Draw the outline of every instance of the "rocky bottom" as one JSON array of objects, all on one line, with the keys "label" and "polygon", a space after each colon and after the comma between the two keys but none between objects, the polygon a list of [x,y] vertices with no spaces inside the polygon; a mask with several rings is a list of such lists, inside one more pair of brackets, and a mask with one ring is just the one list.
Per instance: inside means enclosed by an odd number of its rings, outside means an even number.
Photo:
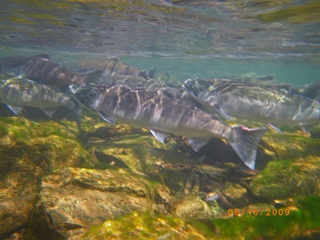
[{"label": "rocky bottom", "polygon": [[312,131],[310,137],[294,129],[284,129],[283,135],[271,131],[267,132],[260,144],[257,159],[257,170],[253,171],[245,167],[232,150],[224,141],[214,139],[198,153],[194,153],[184,138],[172,136],[166,144],[159,143],[148,131],[124,125],[111,126],[99,120],[98,116],[89,116],[82,119],[83,132],[79,133],[75,122],[63,121],[49,121],[37,122],[15,117],[0,117],[0,239],[190,239],[320,239],[320,151],[319,126]]}]

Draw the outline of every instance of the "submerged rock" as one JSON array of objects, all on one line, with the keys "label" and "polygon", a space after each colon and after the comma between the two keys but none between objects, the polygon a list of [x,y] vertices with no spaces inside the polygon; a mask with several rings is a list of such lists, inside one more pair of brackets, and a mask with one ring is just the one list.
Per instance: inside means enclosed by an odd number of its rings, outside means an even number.
[{"label": "submerged rock", "polygon": [[[82,240],[97,239],[112,239],[114,240],[137,239],[141,240],[146,239],[187,239],[194,240],[203,239],[208,239],[206,232],[202,232],[198,229],[187,222],[184,219],[176,218],[160,215],[155,216],[148,213],[135,213],[116,220],[109,220],[98,226],[93,227],[83,236]],[[212,232],[210,235],[213,236]]]},{"label": "submerged rock", "polygon": [[189,218],[193,218],[204,219],[209,218],[212,214],[210,208],[207,203],[203,201],[200,197],[192,194],[187,195],[177,196],[170,202],[170,212],[173,216]]},{"label": "submerged rock", "polygon": [[95,224],[99,224],[108,219],[112,219],[118,217],[137,211],[153,211],[156,193],[155,189],[158,184],[151,184],[140,176],[133,175],[130,171],[120,170],[102,170],[78,168],[65,168],[57,171],[43,179],[41,185],[41,189],[36,207],[32,216],[30,225],[29,234],[39,239],[78,239],[91,226]]},{"label": "submerged rock", "polygon": [[1,198],[0,203],[0,236],[6,234],[10,234],[22,228],[27,226],[33,206],[35,202],[36,194],[30,194],[28,195],[18,196],[5,198]]},{"label": "submerged rock", "polygon": [[[311,196],[291,200],[289,205],[286,208],[276,209],[269,205],[252,205],[244,209],[230,209],[223,217],[216,219],[198,220],[151,214],[147,212],[143,213],[134,213],[121,218],[106,221],[100,225],[91,227],[89,231],[81,238],[85,240],[90,239],[112,239],[116,240],[139,239],[234,239],[238,240],[243,239],[318,239],[320,232],[319,228],[320,220],[317,214],[320,210],[320,200],[319,196]],[[240,214],[234,214],[239,210]]]},{"label": "submerged rock", "polygon": [[89,167],[93,167],[97,162],[93,155],[87,152],[75,138],[77,129],[74,123],[65,123],[48,122],[38,123],[15,117],[7,118],[2,117],[0,120],[0,213],[0,219],[6,220],[1,222],[0,235],[9,233],[26,226],[29,220],[29,213],[31,212],[36,196],[40,189],[40,182],[42,177],[50,173],[55,169],[67,166]]},{"label": "submerged rock", "polygon": [[320,139],[303,136],[301,132],[293,133],[284,132],[283,134],[276,134],[270,133],[266,134],[264,141],[265,147],[264,149],[266,156],[273,160],[268,162],[264,169],[261,170],[252,181],[250,185],[252,191],[255,196],[271,201],[278,198],[286,198],[298,196],[306,196],[320,193],[320,182],[319,178],[320,174]]},{"label": "submerged rock", "polygon": [[[121,165],[125,164],[128,167],[133,170],[147,172],[155,169],[156,158],[153,154],[153,148],[169,149],[175,146],[175,142],[174,141],[164,144],[161,143],[153,137],[150,133],[142,131],[138,132],[130,127],[124,128],[118,127],[124,125],[117,125],[119,130],[124,132],[121,134],[116,134],[114,131],[111,135],[109,132],[109,138],[106,139],[107,133],[104,139],[96,140],[95,144],[90,139],[92,145],[95,150],[96,154],[99,155],[99,159],[111,159]],[[167,153],[168,157],[170,157],[170,153]],[[120,164],[121,161],[124,164]]]},{"label": "submerged rock", "polygon": [[309,157],[302,158],[294,160],[282,160],[270,162],[265,169],[261,171],[251,183],[251,187],[254,194],[256,196],[262,197],[270,201],[279,198],[285,198],[297,196],[306,196],[320,193],[320,157],[313,157],[309,156]]}]

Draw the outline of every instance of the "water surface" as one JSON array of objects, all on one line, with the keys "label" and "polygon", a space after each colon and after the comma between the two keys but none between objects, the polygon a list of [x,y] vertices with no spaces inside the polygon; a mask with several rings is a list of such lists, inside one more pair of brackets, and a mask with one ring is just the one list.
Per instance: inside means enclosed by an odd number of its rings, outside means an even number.
[{"label": "water surface", "polygon": [[318,12],[320,5],[319,1],[260,1],[256,0],[244,1],[172,1],[158,0],[138,1],[120,0],[116,1],[100,0],[66,0],[44,1],[2,0],[0,12],[0,56],[17,55],[28,55],[45,52],[50,53],[55,61],[72,66],[80,59],[98,57],[117,57],[126,63],[146,69],[156,67],[158,72],[168,72],[174,81],[182,81],[187,78],[194,77],[210,78],[215,77],[242,76],[258,77],[271,75],[279,82],[301,84],[319,81],[320,71],[319,65],[320,33]]}]

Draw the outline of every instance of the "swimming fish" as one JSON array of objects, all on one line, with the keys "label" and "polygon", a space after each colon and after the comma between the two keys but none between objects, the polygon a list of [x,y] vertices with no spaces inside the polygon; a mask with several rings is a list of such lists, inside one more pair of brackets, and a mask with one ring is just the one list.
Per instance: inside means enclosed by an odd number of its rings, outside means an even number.
[{"label": "swimming fish", "polygon": [[10,109],[17,115],[22,110],[23,106],[35,107],[40,108],[51,118],[58,107],[63,106],[68,108],[72,111],[74,118],[78,125],[80,130],[81,107],[80,103],[72,96],[62,93],[47,86],[42,84],[37,83],[27,79],[16,77],[4,80],[0,80],[0,102],[7,104]]},{"label": "swimming fish", "polygon": [[315,100],[320,101],[320,84],[319,82],[315,83],[317,82],[313,83],[312,83],[300,86],[294,87],[293,90],[295,93],[300,94],[304,96]]},{"label": "swimming fish", "polygon": [[26,78],[46,85],[62,88],[67,87],[71,84],[75,84],[82,85],[86,83],[90,80],[90,82],[94,82],[98,80],[101,75],[102,71],[98,70],[87,73],[78,73],[68,68],[59,65],[53,62],[48,54],[40,54],[42,55],[28,56],[15,56],[0,58],[0,63],[1,71],[17,75],[21,75]]},{"label": "swimming fish", "polygon": [[179,136],[186,136],[192,148],[197,151],[209,141],[213,137],[218,137],[226,140],[246,165],[253,170],[255,166],[256,152],[258,144],[265,132],[266,128],[249,129],[243,126],[232,127],[220,121],[209,114],[183,101],[174,98],[158,89],[133,88],[128,86],[118,85],[111,86],[107,85],[95,86],[86,86],[78,87],[71,84],[71,89],[78,100],[86,106],[98,112],[103,119],[111,124],[117,121],[137,127],[146,128],[160,141],[164,143],[166,138],[166,133],[170,133]]},{"label": "swimming fish", "polygon": [[98,69],[103,70],[103,75],[102,73],[103,78],[112,78],[122,76],[132,76],[142,77],[146,79],[151,79],[155,77],[155,68],[149,71],[145,70],[142,70],[136,67],[127,65],[128,64],[123,63],[116,58],[108,58],[106,59],[85,59],[80,61],[79,63],[83,68],[87,68]]},{"label": "swimming fish", "polygon": [[280,84],[275,84],[261,85],[257,83],[247,83],[224,80],[217,79],[205,80],[187,79],[183,85],[187,92],[197,101],[207,108],[219,112],[225,119],[230,119],[229,115],[240,118],[267,123],[279,131],[276,125],[300,126],[306,132],[313,126],[320,123],[320,102],[295,93],[291,90],[289,86]]}]

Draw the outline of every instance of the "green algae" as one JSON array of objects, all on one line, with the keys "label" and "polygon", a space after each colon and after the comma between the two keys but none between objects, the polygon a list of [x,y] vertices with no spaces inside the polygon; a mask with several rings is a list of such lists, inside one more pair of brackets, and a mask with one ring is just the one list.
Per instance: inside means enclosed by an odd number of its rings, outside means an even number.
[{"label": "green algae", "polygon": [[230,215],[226,218],[207,220],[199,220],[160,215],[155,215],[148,212],[142,213],[136,213],[113,220],[109,220],[98,226],[91,227],[89,231],[81,239],[179,239],[287,239],[302,236],[309,231],[319,231],[320,221],[320,196],[310,196],[308,197],[303,197],[291,200],[291,205],[284,209],[276,209],[268,215],[268,211],[263,212],[259,212],[257,216],[251,215],[247,212],[243,215],[239,217],[233,217]]},{"label": "green algae", "polygon": [[85,240],[90,239],[162,239],[207,239],[206,235],[202,233],[190,224],[185,222],[183,219],[160,215],[156,216],[152,215],[148,212],[144,213],[134,213],[114,221],[110,220],[103,223],[102,225],[93,227],[81,238]]},{"label": "green algae", "polygon": [[274,215],[271,210],[270,217],[267,211],[258,214],[258,216],[252,216],[247,213],[240,217],[235,217],[227,219],[220,219],[212,220],[212,222],[219,231],[221,239],[259,239],[263,236],[263,239],[289,239],[303,235],[305,231],[316,229],[319,230],[320,222],[320,196],[310,196],[306,197],[297,198],[289,209],[289,214],[283,214],[281,217],[279,214],[280,212],[278,208]]},{"label": "green algae", "polygon": [[110,158],[115,158],[122,162],[131,169],[139,171],[150,171],[155,169],[155,162],[156,160],[152,153],[152,148],[157,148],[168,149],[174,147],[174,142],[170,142],[166,144],[163,144],[158,141],[150,134],[147,135],[143,134],[131,134],[129,135],[116,137],[102,144],[95,145],[95,148],[103,155]]},{"label": "green algae", "polygon": [[283,134],[279,134],[268,132],[264,135],[262,144],[264,147],[263,149],[266,154],[270,156],[274,159],[293,159],[301,157],[312,156],[320,156],[320,152],[318,150],[320,147],[320,138],[314,138],[307,136],[303,136],[303,132],[299,131],[295,133],[283,132]]},{"label": "green algae", "polygon": [[24,18],[11,16],[9,17],[11,18],[7,19],[7,21],[15,23],[20,24],[33,25],[37,24],[35,22],[30,20],[26,18]]},{"label": "green algae", "polygon": [[260,18],[265,21],[271,22],[276,21],[286,21],[288,22],[297,24],[298,23],[305,23],[320,22],[320,3],[318,2],[310,2],[306,4],[298,6],[293,6],[282,9],[280,9],[257,15]]},{"label": "green algae", "polygon": [[303,158],[298,161],[292,161],[288,160],[276,161],[269,162],[265,169],[259,172],[257,176],[253,179],[250,185],[254,194],[257,196],[265,198],[271,200],[281,198],[286,198],[296,196],[310,195],[315,194],[319,194],[320,190],[319,188],[320,184],[318,176],[320,176],[320,158],[318,157],[315,158],[310,157],[306,158]]},{"label": "green algae", "polygon": [[[29,1],[21,0],[13,0],[13,2],[16,2],[32,6],[32,8],[35,8],[48,10],[59,9],[63,9],[67,10],[72,9],[72,4],[65,2],[57,2],[49,0],[27,0]],[[20,11],[22,11],[21,9]]]},{"label": "green algae", "polygon": [[244,1],[235,0],[231,1],[227,1],[226,6],[234,10],[242,9],[241,15],[245,15],[259,19],[268,22],[285,21],[293,24],[310,23],[316,23],[320,21],[320,3],[317,1],[295,1],[289,0],[281,1],[269,0],[271,1],[259,0],[252,0]]},{"label": "green algae", "polygon": [[73,122],[66,122],[68,121],[58,123],[53,121],[39,122],[35,122],[27,120],[23,118],[15,117],[0,117],[0,130],[4,131],[4,130],[8,132],[8,134],[17,139],[28,141],[34,138],[44,137],[50,135],[55,135],[70,139],[76,139],[78,132],[77,125]]},{"label": "green algae", "polygon": [[50,121],[46,122],[35,122],[27,120],[23,118],[13,117],[0,117],[0,148],[1,156],[6,156],[7,161],[1,161],[1,165],[9,166],[12,163],[14,167],[18,161],[21,165],[27,163],[31,166],[37,165],[34,167],[41,166],[42,170],[42,174],[46,174],[54,169],[68,165],[73,166],[94,166],[97,161],[92,154],[87,151],[82,147],[81,143],[77,138],[78,134],[78,130],[75,123],[66,121],[58,122],[54,122]]}]

